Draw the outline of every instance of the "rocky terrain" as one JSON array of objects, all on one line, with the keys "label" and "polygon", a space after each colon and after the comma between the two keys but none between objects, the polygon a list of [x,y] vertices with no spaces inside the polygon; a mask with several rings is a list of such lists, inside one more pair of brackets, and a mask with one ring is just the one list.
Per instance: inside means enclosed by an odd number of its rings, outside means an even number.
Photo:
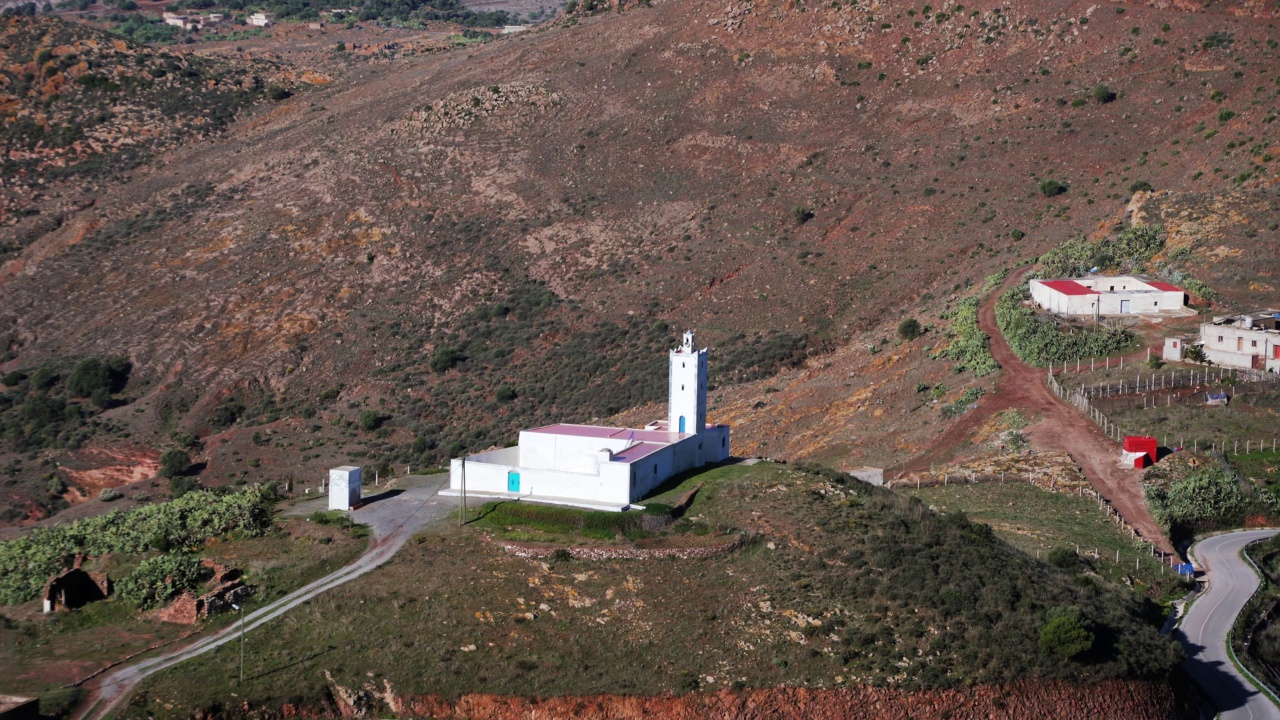
[{"label": "rocky terrain", "polygon": [[[319,89],[255,108],[217,138],[170,149],[119,181],[88,189],[58,184],[76,202],[38,199],[2,233],[13,254],[0,271],[0,337],[7,371],[83,354],[124,353],[134,364],[130,405],[103,413],[120,427],[86,445],[189,446],[204,483],[314,475],[333,462],[439,463],[465,449],[508,443],[519,427],[562,419],[585,421],[640,407],[622,419],[648,419],[664,396],[660,363],[677,330],[692,327],[713,350],[713,419],[734,422],[737,453],[820,460],[837,465],[894,465],[919,453],[950,422],[938,411],[981,381],[933,356],[946,342],[942,314],[991,275],[1077,234],[1104,235],[1133,215],[1172,224],[1226,304],[1265,298],[1265,286],[1238,282],[1251,249],[1274,248],[1275,44],[1248,4],[1187,7],[1108,4],[731,3],[691,0],[574,13],[533,32],[449,52],[362,65]],[[73,451],[53,447],[11,472],[10,502],[27,503]],[[927,332],[909,343],[894,336],[903,318],[918,317]],[[1040,190],[1045,179],[1059,182],[1060,195]]]}]

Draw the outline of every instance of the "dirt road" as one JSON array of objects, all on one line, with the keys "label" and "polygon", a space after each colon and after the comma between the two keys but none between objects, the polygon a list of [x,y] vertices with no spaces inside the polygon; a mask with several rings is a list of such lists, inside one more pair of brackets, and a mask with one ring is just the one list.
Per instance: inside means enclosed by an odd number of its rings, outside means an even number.
[{"label": "dirt road", "polygon": [[[352,520],[371,526],[374,538],[366,552],[350,564],[246,616],[243,631],[248,632],[274,619],[325,591],[361,576],[388,561],[413,534],[442,517],[456,507],[456,503],[439,497],[438,491],[448,479],[447,475],[411,476],[402,491],[387,492],[384,499],[371,498],[367,505],[351,513]],[[234,640],[242,633],[240,623],[234,623],[190,645],[113,670],[86,684],[84,689],[90,692],[75,716],[78,720],[96,720],[107,717],[148,676]]]},{"label": "dirt road", "polygon": [[1089,479],[1093,487],[1113,504],[1125,520],[1159,548],[1168,551],[1173,550],[1164,533],[1147,510],[1141,483],[1141,471],[1119,465],[1120,447],[1077,410],[1057,397],[1045,384],[1046,370],[1032,367],[1018,358],[1005,341],[997,326],[995,315],[995,300],[1011,283],[1020,282],[1024,272],[1012,275],[979,309],[979,325],[990,337],[990,350],[1002,369],[993,392],[986,395],[976,408],[938,437],[932,448],[903,467],[902,472],[925,469],[932,463],[946,462],[969,437],[995,414],[1005,409],[1019,409],[1039,416],[1041,420],[1029,428],[1027,434],[1034,448],[1068,452]]}]

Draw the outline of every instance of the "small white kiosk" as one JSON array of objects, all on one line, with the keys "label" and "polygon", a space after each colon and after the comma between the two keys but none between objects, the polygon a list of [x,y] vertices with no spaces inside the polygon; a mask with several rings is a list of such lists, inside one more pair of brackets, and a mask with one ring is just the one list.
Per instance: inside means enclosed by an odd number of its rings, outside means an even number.
[{"label": "small white kiosk", "polygon": [[350,466],[340,466],[329,471],[329,509],[347,511],[361,504],[361,482],[362,472],[360,467]]}]

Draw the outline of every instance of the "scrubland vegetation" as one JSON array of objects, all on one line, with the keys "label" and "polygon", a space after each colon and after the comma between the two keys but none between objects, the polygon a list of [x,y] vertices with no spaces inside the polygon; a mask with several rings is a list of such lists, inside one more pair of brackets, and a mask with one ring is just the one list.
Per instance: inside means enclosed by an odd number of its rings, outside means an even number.
[{"label": "scrubland vegetation", "polygon": [[[693,560],[587,561],[558,556],[546,563],[509,556],[483,543],[476,527],[445,526],[423,533],[384,568],[316,598],[302,616],[268,626],[248,637],[248,684],[236,691],[258,706],[324,703],[326,670],[340,686],[359,686],[369,672],[400,694],[441,693],[450,698],[471,691],[518,695],[617,693],[655,694],[805,681],[811,687],[856,681],[910,688],[947,687],[1031,677],[1071,678],[1158,677],[1178,663],[1178,649],[1155,631],[1162,617],[1159,607],[1090,574],[1058,568],[1008,546],[991,529],[956,512],[935,512],[920,502],[828,471],[763,464],[704,472],[652,500],[669,502],[697,482],[704,484],[687,513],[692,519],[753,538],[732,554]],[[217,650],[151,680],[126,714],[182,714],[220,702],[234,681],[230,650]],[[517,528],[577,522],[538,511],[537,517],[505,516]],[[314,648],[341,647],[344,652],[316,657]],[[313,622],[339,612],[344,623]]]}]

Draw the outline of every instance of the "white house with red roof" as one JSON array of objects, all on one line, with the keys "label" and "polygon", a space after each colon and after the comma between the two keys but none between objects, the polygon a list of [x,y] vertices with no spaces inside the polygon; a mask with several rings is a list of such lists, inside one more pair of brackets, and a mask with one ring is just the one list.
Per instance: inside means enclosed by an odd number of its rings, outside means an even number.
[{"label": "white house with red roof", "polygon": [[707,425],[708,349],[695,350],[693,332],[684,332],[682,347],[670,351],[668,418],[634,429],[571,424],[557,424],[521,431],[517,446],[487,451],[451,460],[449,489],[440,494],[457,497],[464,492],[473,497],[517,499],[611,511],[624,511],[675,474],[730,458],[729,425]]},{"label": "white house with red roof", "polygon": [[1093,276],[1074,279],[1034,279],[1029,282],[1031,298],[1040,307],[1059,314],[1097,317],[1104,316],[1137,314],[1144,315],[1180,315],[1189,313],[1185,308],[1186,294],[1184,290],[1176,286],[1139,275],[1127,276]]}]

